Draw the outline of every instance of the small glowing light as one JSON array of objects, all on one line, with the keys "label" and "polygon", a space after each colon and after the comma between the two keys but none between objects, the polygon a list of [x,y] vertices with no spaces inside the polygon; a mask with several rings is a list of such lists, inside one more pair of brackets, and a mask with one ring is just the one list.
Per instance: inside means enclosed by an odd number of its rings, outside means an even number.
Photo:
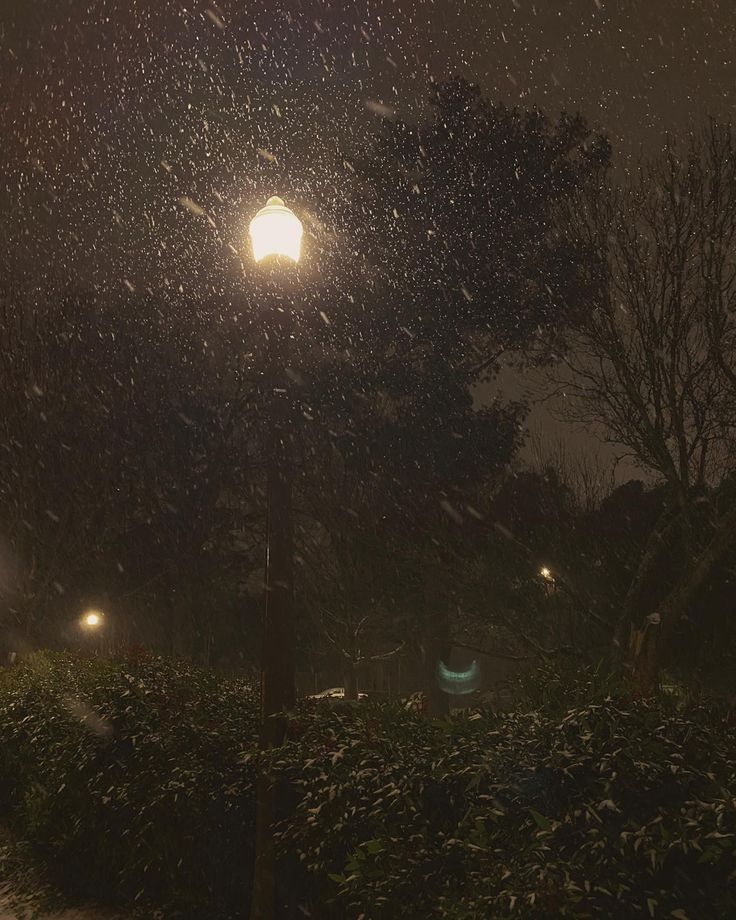
[{"label": "small glowing light", "polygon": [[554,577],[551,571],[548,567],[544,566],[540,568],[539,573],[541,577],[548,581],[554,581]]},{"label": "small glowing light", "polygon": [[103,616],[99,611],[91,610],[85,613],[82,618],[82,624],[85,628],[94,629],[98,628],[102,623]]},{"label": "small glowing light", "polygon": [[255,262],[259,262],[269,256],[284,256],[298,263],[300,257],[303,228],[301,221],[284,203],[281,198],[275,196],[268,199],[266,206],[259,210],[251,222],[249,229]]},{"label": "small glowing light", "polygon": [[442,691],[451,695],[464,695],[476,691],[480,686],[480,671],[477,661],[473,661],[468,669],[463,671],[453,671],[446,666],[443,661],[439,660],[437,666],[438,685]]}]

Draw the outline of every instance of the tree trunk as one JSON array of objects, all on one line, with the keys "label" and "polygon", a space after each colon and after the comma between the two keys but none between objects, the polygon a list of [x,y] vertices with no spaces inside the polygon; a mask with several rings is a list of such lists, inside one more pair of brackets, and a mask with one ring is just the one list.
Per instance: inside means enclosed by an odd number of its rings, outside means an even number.
[{"label": "tree trunk", "polygon": [[357,676],[355,664],[352,658],[346,658],[344,668],[344,699],[350,701],[358,701],[358,696]]},{"label": "tree trunk", "polygon": [[628,663],[630,670],[631,686],[635,697],[643,697],[651,695],[658,687],[659,671],[660,617],[655,613],[642,628],[631,627],[628,654]]},{"label": "tree trunk", "polygon": [[449,696],[440,687],[438,677],[439,662],[443,661],[447,666],[451,646],[449,636],[449,619],[445,609],[434,616],[428,634],[424,637],[422,646],[423,658],[425,692],[427,697],[427,715],[431,718],[442,718],[450,713]]},{"label": "tree trunk", "polygon": [[620,662],[631,659],[631,650],[632,632],[641,615],[641,607],[645,591],[650,582],[652,574],[667,547],[668,541],[680,519],[676,512],[664,512],[648,539],[642,558],[626,595],[614,634],[613,645],[614,658]]},{"label": "tree trunk", "polygon": [[714,567],[731,547],[736,537],[736,505],[722,517],[713,536],[692,567],[670,592],[659,607],[659,611],[649,616],[641,627],[631,626],[628,660],[634,691],[639,695],[648,695],[657,688],[662,647],[671,639],[672,633],[682,614],[709,577]]},{"label": "tree trunk", "polygon": [[663,637],[669,639],[674,627],[689,604],[711,575],[713,569],[736,542],[736,505],[723,515],[710,541],[698,558],[688,577],[680,581],[664,600],[660,607]]},{"label": "tree trunk", "polygon": [[449,697],[439,686],[439,662],[443,661],[447,666],[450,652],[450,628],[448,608],[436,583],[436,572],[428,568],[424,574],[424,608],[427,619],[421,645],[423,669],[424,692],[426,696],[426,715],[431,718],[443,718],[449,714]]}]

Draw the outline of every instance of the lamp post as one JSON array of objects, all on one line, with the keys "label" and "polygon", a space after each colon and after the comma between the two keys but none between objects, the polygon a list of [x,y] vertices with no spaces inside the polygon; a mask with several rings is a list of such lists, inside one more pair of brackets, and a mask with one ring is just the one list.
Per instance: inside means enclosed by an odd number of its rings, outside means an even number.
[{"label": "lamp post", "polygon": [[98,611],[91,610],[84,615],[82,623],[85,628],[90,629],[98,629],[102,621],[102,616]]},{"label": "lamp post", "polygon": [[82,615],[79,622],[82,630],[86,637],[89,644],[95,651],[99,651],[101,634],[104,624],[104,614],[99,609],[88,609]]},{"label": "lamp post", "polygon": [[295,701],[293,595],[293,531],[291,489],[291,432],[289,428],[289,404],[284,370],[288,359],[292,329],[292,310],[288,296],[294,269],[300,256],[303,229],[300,221],[279,197],[272,197],[253,219],[249,227],[254,258],[267,276],[274,301],[267,310],[269,352],[267,385],[270,389],[270,418],[268,442],[266,596],[261,680],[262,708],[261,740],[264,747],[271,747],[280,744],[283,728],[276,714],[293,706]]},{"label": "lamp post", "polygon": [[[287,384],[284,373],[289,354],[293,317],[288,295],[295,268],[301,253],[302,224],[280,198],[272,197],[253,219],[249,227],[254,259],[266,274],[274,301],[267,310],[269,352],[268,361],[268,386],[270,390],[270,412],[268,437],[266,590],[261,667],[261,706],[260,749],[265,750],[279,746],[283,741],[285,725],[280,713],[293,707],[295,700],[295,629],[293,607],[293,542],[291,438]],[[272,779],[262,770],[258,780],[255,857],[250,920],[274,920],[277,906],[276,865],[272,829],[276,816],[277,795]]]}]

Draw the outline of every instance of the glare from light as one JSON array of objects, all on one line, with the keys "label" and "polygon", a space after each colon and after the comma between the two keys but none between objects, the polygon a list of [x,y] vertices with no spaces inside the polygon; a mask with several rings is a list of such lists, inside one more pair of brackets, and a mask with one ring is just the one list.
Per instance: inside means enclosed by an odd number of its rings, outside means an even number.
[{"label": "glare from light", "polygon": [[548,581],[554,581],[554,577],[550,569],[546,566],[541,566],[539,573],[542,578]]},{"label": "glare from light", "polygon": [[266,206],[259,211],[252,220],[249,229],[255,262],[259,262],[268,256],[283,256],[298,263],[300,257],[303,226],[298,217],[286,206],[281,198],[275,196],[268,199]]},{"label": "glare from light", "polygon": [[91,610],[85,613],[82,618],[82,626],[87,629],[96,630],[102,625],[102,615],[99,611]]},{"label": "glare from light", "polygon": [[481,681],[480,670],[477,661],[473,661],[468,669],[461,671],[455,671],[448,668],[443,661],[439,660],[437,666],[438,685],[442,691],[451,695],[463,695],[471,693],[479,689]]}]

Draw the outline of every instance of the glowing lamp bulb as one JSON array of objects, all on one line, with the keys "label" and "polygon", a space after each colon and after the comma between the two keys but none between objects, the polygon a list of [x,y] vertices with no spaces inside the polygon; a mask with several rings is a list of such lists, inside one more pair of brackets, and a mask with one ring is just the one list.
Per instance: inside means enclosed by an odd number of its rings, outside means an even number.
[{"label": "glowing lamp bulb", "polygon": [[301,221],[284,203],[281,198],[275,196],[268,199],[266,204],[251,221],[249,229],[255,262],[259,262],[268,256],[284,256],[298,263],[300,256],[303,227]]},{"label": "glowing lamp bulb", "polygon": [[102,617],[100,613],[96,611],[90,611],[84,614],[82,622],[85,627],[94,629],[100,626],[102,621]]},{"label": "glowing lamp bulb", "polygon": [[548,567],[544,566],[540,568],[540,573],[541,577],[548,581],[554,580],[551,570]]}]

